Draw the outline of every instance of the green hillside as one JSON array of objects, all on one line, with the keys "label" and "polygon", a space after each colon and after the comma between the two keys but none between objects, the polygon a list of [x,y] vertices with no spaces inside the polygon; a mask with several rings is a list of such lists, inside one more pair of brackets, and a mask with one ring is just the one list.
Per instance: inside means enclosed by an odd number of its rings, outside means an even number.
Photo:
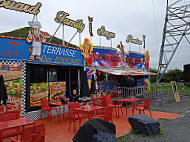
[{"label": "green hillside", "polygon": [[[28,32],[30,29],[30,27],[25,27],[23,28],[17,29],[13,31],[10,32],[0,33],[0,35],[4,36],[17,37],[26,38],[28,34]],[[50,43],[52,43],[62,45],[62,40],[58,38],[54,37],[53,38]],[[69,44],[68,43],[68,42],[65,42],[65,45],[67,45],[68,44],[68,45],[69,47],[80,48],[78,46],[71,44]],[[45,40],[48,41],[49,41],[49,39]]]}]

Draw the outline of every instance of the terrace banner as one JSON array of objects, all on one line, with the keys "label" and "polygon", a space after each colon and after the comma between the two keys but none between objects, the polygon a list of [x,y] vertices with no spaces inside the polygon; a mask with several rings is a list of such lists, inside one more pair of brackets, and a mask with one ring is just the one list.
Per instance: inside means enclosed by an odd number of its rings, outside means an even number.
[{"label": "terrace banner", "polygon": [[81,54],[81,51],[73,48],[68,48],[60,46],[56,46],[56,45],[42,43],[41,50],[40,60],[36,59],[30,60],[32,59],[29,59],[31,52],[32,48],[31,47],[31,43],[27,43],[25,39],[13,38],[8,38],[0,37],[0,60],[16,60],[29,62],[33,63],[46,64],[65,65],[79,66],[83,66],[83,58]]}]

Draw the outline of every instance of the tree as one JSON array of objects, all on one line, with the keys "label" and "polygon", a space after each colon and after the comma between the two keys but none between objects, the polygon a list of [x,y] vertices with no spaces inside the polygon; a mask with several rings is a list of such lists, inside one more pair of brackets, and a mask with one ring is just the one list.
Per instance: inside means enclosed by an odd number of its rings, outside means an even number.
[{"label": "tree", "polygon": [[174,81],[179,82],[181,79],[182,81],[183,73],[180,69],[173,69],[175,70],[170,70],[166,73],[164,74],[161,80],[161,82],[167,82]]},{"label": "tree", "polygon": [[[150,81],[151,83],[155,83],[157,80],[157,75],[153,75],[155,76],[150,76]],[[159,71],[156,69],[149,68],[149,71],[155,73],[157,73]]]}]

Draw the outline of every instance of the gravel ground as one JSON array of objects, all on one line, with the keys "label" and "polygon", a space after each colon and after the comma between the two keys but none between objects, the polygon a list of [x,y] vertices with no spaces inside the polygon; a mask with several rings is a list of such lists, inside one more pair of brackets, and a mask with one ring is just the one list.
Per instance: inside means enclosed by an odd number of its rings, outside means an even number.
[{"label": "gravel ground", "polygon": [[147,136],[140,134],[135,134],[131,133],[118,139],[118,142],[190,142],[190,98],[188,97],[184,97],[181,101],[180,103],[175,103],[177,102],[173,101],[170,103],[165,104],[161,106],[157,106],[153,104],[155,103],[150,104],[152,105],[151,110],[155,110],[160,111],[174,113],[182,114],[184,116],[172,120],[162,119],[159,120],[160,124],[161,132],[163,133],[152,136]]}]

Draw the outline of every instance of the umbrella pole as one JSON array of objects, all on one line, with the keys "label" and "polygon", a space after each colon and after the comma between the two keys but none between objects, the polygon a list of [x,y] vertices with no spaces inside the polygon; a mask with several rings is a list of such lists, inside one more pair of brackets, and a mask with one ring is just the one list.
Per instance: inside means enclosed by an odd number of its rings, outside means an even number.
[{"label": "umbrella pole", "polygon": [[4,104],[4,112],[6,112],[6,106]]}]

